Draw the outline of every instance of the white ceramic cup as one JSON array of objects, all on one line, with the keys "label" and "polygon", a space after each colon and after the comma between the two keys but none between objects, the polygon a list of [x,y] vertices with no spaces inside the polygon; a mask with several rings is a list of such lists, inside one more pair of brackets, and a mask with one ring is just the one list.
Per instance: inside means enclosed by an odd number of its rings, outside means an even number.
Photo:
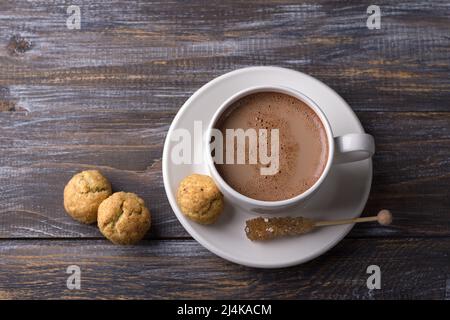
[{"label": "white ceramic cup", "polygon": [[[374,154],[375,148],[374,140],[371,135],[363,133],[353,133],[335,137],[328,121],[325,115],[316,103],[305,95],[298,91],[287,87],[279,86],[256,86],[240,91],[229,98],[221,105],[212,118],[207,128],[204,141],[205,159],[212,177],[220,190],[224,194],[225,198],[248,211],[259,213],[268,213],[282,211],[291,207],[303,205],[321,186],[329,173],[332,166],[337,164],[358,161],[369,158]],[[292,198],[276,201],[265,201],[253,199],[241,194],[228,185],[220,175],[215,166],[210,143],[215,125],[222,115],[234,102],[250,94],[259,92],[275,92],[287,94],[307,104],[320,118],[324,126],[328,141],[328,157],[326,165],[319,179],[306,191]]]}]

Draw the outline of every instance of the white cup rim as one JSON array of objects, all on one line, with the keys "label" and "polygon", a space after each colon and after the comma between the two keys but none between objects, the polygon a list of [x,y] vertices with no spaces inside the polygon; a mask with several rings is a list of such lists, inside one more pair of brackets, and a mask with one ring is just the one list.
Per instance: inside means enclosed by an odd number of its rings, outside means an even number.
[{"label": "white cup rim", "polygon": [[[333,133],[331,127],[327,118],[321,109],[314,101],[304,94],[292,88],[285,86],[261,85],[263,86],[255,86],[244,89],[231,96],[219,107],[213,116],[208,126],[205,137],[206,151],[206,161],[214,180],[231,195],[253,206],[264,207],[270,208],[288,206],[300,202],[308,197],[316,191],[328,175],[333,161],[335,144]],[[273,201],[259,200],[251,198],[240,193],[230,186],[220,175],[215,166],[213,158],[211,155],[211,148],[210,141],[214,127],[222,114],[236,101],[246,96],[258,92],[277,92],[286,94],[295,98],[307,104],[319,117],[325,129],[328,142],[328,156],[326,165],[319,179],[308,189],[302,193],[294,197],[282,200]]]}]

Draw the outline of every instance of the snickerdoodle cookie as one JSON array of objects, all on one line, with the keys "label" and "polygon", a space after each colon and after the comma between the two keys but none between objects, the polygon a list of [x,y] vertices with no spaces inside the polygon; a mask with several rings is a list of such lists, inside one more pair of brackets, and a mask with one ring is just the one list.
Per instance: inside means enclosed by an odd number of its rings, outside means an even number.
[{"label": "snickerdoodle cookie", "polygon": [[193,174],[181,180],[177,193],[177,202],[184,215],[197,222],[203,224],[210,224],[215,222],[223,210],[224,205],[223,196],[210,176],[205,175]]},{"label": "snickerdoodle cookie", "polygon": [[136,243],[141,240],[149,229],[151,224],[151,215],[143,200],[134,193],[117,192],[101,203],[98,212],[98,226],[103,235],[115,244],[127,245]]},{"label": "snickerdoodle cookie", "polygon": [[64,190],[64,206],[67,213],[80,222],[88,224],[94,223],[97,219],[97,211],[100,203],[112,194],[111,184],[98,170],[88,170],[77,174],[69,181]]}]

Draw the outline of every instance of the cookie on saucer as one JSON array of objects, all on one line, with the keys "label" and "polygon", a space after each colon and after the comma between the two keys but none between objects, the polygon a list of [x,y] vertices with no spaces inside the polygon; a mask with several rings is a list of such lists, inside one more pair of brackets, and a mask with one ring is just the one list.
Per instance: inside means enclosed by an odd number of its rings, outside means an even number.
[{"label": "cookie on saucer", "polygon": [[151,217],[150,212],[146,206],[144,200],[133,193],[117,192],[102,202],[98,210],[98,226],[102,234],[108,239],[115,244],[128,245],[135,244],[143,238],[151,226]]},{"label": "cookie on saucer", "polygon": [[102,201],[109,197],[112,193],[111,184],[98,170],[87,170],[79,173],[73,176],[64,189],[64,207],[68,214],[76,220],[83,223],[88,224],[94,223],[97,219],[97,210]]},{"label": "cookie on saucer", "polygon": [[201,224],[211,224],[216,221],[223,210],[224,206],[223,196],[212,179],[212,178],[206,175],[196,174],[192,174],[182,180],[177,191],[177,202],[183,214],[192,220]]}]

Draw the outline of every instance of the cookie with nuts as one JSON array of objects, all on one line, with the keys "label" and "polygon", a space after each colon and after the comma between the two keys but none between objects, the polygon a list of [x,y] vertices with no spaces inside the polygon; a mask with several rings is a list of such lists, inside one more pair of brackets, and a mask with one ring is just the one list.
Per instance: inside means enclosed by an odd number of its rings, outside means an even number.
[{"label": "cookie with nuts", "polygon": [[224,203],[223,196],[212,179],[212,178],[206,175],[196,174],[192,174],[185,178],[181,181],[177,193],[177,202],[183,214],[192,220],[201,224],[212,224],[217,220],[224,208]]},{"label": "cookie with nuts", "polygon": [[97,170],[88,170],[79,173],[73,176],[64,189],[64,207],[68,214],[76,220],[83,223],[90,224],[96,222],[97,218],[97,210],[102,201],[108,198],[112,193],[111,183]]},{"label": "cookie with nuts", "polygon": [[112,242],[116,244],[127,245],[135,244],[143,238],[151,226],[151,217],[149,209],[146,206],[144,200],[133,193],[117,192],[102,202],[98,210],[98,226],[102,234]]}]

